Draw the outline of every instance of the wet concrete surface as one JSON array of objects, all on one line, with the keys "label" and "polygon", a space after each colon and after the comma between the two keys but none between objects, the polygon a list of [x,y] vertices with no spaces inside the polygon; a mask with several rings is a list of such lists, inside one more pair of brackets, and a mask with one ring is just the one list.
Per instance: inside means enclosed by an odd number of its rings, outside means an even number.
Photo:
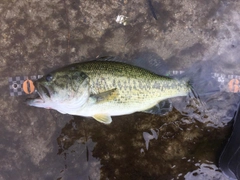
[{"label": "wet concrete surface", "polygon": [[[239,98],[238,93],[221,92],[202,97],[206,107],[206,116],[202,117],[192,108],[185,109],[181,99],[173,99],[174,109],[164,116],[138,113],[131,115],[113,118],[112,124],[108,126],[100,124],[90,118],[74,117],[60,114],[54,111],[29,107],[23,103],[27,96],[10,97],[8,87],[8,77],[13,77],[19,75],[29,75],[44,74],[59,67],[76,62],[86,61],[103,56],[115,56],[125,62],[143,67],[159,74],[165,74],[169,70],[187,70],[186,75],[191,76],[200,91],[204,90],[211,72],[240,75],[239,50],[240,16],[239,11],[240,3],[234,0],[228,1],[223,0],[207,1],[188,0],[178,1],[152,1],[152,8],[147,0],[135,1],[124,0],[120,1],[81,1],[77,0],[31,1],[8,1],[0,0],[0,47],[1,51],[0,66],[1,79],[0,84],[1,99],[0,114],[0,160],[0,179],[153,179],[189,179],[203,176],[210,178],[226,179],[217,168],[217,159],[231,131],[231,119],[236,109]],[[128,24],[124,26],[115,22],[117,15],[123,15],[128,17]],[[202,168],[204,163],[208,164],[209,168]],[[179,113],[186,111],[184,115]]]}]

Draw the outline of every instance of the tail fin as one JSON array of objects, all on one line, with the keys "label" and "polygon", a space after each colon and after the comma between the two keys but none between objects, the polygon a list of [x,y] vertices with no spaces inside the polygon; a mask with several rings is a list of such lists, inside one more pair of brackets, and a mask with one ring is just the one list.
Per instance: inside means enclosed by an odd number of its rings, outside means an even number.
[{"label": "tail fin", "polygon": [[191,98],[195,98],[198,99],[201,104],[202,104],[202,102],[199,95],[193,87],[189,81],[188,83],[190,87],[189,97]]},{"label": "tail fin", "polygon": [[207,64],[207,62],[204,62],[200,61],[184,71],[178,71],[181,73],[176,73],[176,71],[174,72],[178,75],[173,76],[174,78],[188,82],[189,86],[190,86],[191,92],[194,97],[199,99],[203,96],[215,94],[215,93],[220,91],[219,84],[215,78],[214,80],[212,73],[213,71],[210,65]]},{"label": "tail fin", "polygon": [[190,81],[189,80],[188,84],[190,87],[189,86],[190,90],[188,96],[191,100],[192,99],[194,98],[196,101],[195,102],[197,106],[201,107],[202,111],[204,111],[204,104],[202,100],[201,99],[201,98],[198,93],[194,88]]},{"label": "tail fin", "polygon": [[207,126],[216,127],[223,127],[231,120],[233,115],[233,111],[236,107],[236,103],[239,99],[239,93],[229,93],[229,91],[225,90],[225,85],[227,89],[229,84],[227,81],[222,81],[222,76],[217,76],[217,78],[212,68],[214,66],[211,61],[204,62],[198,63],[187,70],[176,78],[181,80],[188,78],[187,81],[189,85],[190,90],[189,97],[194,97],[186,100],[190,101],[194,100],[194,102],[198,101],[200,106],[196,106],[191,103],[186,110],[183,111],[189,112],[193,114],[195,119],[199,121],[207,124]]}]

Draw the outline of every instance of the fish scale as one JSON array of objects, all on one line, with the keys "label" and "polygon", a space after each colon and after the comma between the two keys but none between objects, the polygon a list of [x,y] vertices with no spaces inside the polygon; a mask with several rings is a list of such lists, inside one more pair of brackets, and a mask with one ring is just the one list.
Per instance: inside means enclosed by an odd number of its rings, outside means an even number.
[{"label": "fish scale", "polygon": [[[97,61],[95,62],[91,62],[84,64],[86,66],[79,66],[79,69],[84,72],[89,76],[90,80],[90,87],[92,87],[92,92],[97,92],[97,94],[106,91],[110,89],[117,88],[119,94],[117,98],[115,98],[110,101],[106,101],[97,105],[98,107],[94,106],[94,109],[97,108],[102,111],[117,109],[112,105],[116,105],[122,112],[129,113],[129,107],[134,111],[141,111],[150,108],[158,102],[164,99],[177,96],[186,95],[189,91],[189,87],[187,86],[185,81],[181,81],[173,79],[166,77],[159,76],[143,69],[125,64],[116,62],[111,62]],[[93,79],[104,79],[108,79],[108,81],[98,81]],[[100,84],[94,84],[97,82],[102,82],[101,86]],[[95,68],[95,73],[88,73],[94,70]],[[121,111],[119,114],[115,113],[114,115],[120,115]],[[122,67],[118,68],[120,64]],[[92,109],[89,106],[88,109]],[[162,88],[160,92],[160,87]]]},{"label": "fish scale", "polygon": [[[163,100],[178,96],[186,96],[191,91],[191,87],[185,80],[178,80],[163,76],[160,76],[144,69],[123,63],[107,61],[91,61],[89,62],[79,63],[71,65],[55,71],[37,81],[35,87],[39,88],[40,99],[29,101],[29,105],[40,107],[51,108],[57,110],[62,113],[89,117],[90,116],[103,123],[108,124],[112,121],[111,116],[125,115],[139,111],[145,111],[151,108]],[[71,92],[71,99],[66,99],[68,92]],[[64,98],[64,102],[60,100]],[[46,93],[43,91],[49,91]]]}]

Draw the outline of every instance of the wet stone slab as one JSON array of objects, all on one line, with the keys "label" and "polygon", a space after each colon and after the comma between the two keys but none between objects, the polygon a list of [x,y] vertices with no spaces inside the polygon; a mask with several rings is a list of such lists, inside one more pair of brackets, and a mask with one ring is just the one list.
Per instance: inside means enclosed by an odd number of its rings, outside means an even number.
[{"label": "wet stone slab", "polygon": [[[55,0],[51,1],[43,0],[28,1],[18,0],[1,0],[0,5],[0,47],[1,51],[0,66],[0,90],[1,94],[0,103],[0,179],[178,179],[191,178],[195,175],[203,174],[211,178],[226,179],[217,168],[218,157],[231,131],[231,119],[236,109],[239,98],[238,93],[220,92],[202,97],[206,110],[206,116],[200,116],[198,111],[191,107],[182,105],[185,100],[172,100],[174,109],[164,115],[156,115],[141,113],[119,117],[114,117],[111,125],[107,126],[99,123],[90,118],[74,117],[50,110],[28,107],[24,103],[27,96],[11,97],[8,90],[8,78],[18,76],[41,75],[68,64],[90,60],[103,56],[111,56],[118,57],[121,61],[142,67],[159,74],[166,75],[169,70],[187,70],[187,75],[192,77],[197,88],[201,92],[206,92],[203,87],[208,87],[211,72],[226,74],[240,74],[239,57],[240,53],[239,38],[240,26],[239,1],[208,1],[188,0],[178,1],[136,0],[106,1]],[[120,24],[115,21],[119,14],[128,17],[126,24]]]}]

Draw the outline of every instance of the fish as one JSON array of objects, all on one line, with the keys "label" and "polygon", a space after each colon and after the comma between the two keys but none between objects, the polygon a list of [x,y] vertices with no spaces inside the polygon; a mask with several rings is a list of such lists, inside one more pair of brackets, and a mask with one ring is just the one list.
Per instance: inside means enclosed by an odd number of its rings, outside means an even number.
[{"label": "fish", "polygon": [[112,121],[112,116],[118,116],[130,114],[137,112],[149,112],[160,102],[167,99],[180,96],[186,96],[193,91],[189,82],[185,79],[177,79],[159,75],[139,67],[122,62],[98,60],[94,60],[92,61],[84,62],[72,64],[49,73],[34,82],[38,97],[26,99],[26,103],[30,106],[56,110],[60,113],[86,117],[92,117],[99,122],[106,124],[110,124]]}]

